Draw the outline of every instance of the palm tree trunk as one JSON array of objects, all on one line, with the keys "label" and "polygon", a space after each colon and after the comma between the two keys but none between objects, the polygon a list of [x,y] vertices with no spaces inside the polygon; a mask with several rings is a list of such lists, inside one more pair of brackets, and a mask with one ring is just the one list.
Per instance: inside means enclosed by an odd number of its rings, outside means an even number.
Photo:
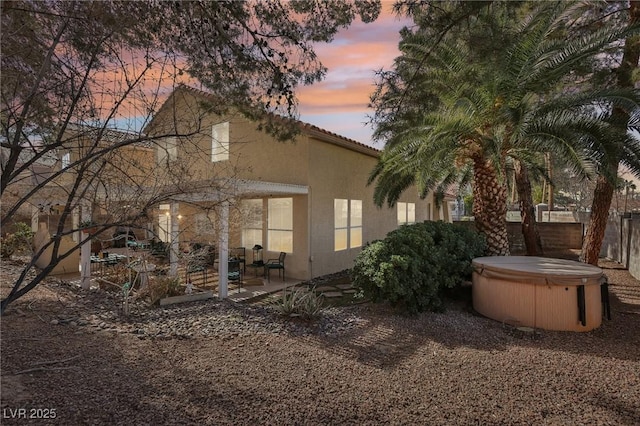
[{"label": "palm tree trunk", "polygon": [[583,243],[580,259],[580,261],[597,266],[601,248],[609,215],[609,210],[614,191],[614,187],[605,176],[599,175],[597,178],[591,212]]},{"label": "palm tree trunk", "polygon": [[477,230],[487,238],[487,254],[491,256],[505,256],[510,254],[506,223],[507,201],[507,185],[499,179],[494,165],[479,155],[474,157],[474,177],[473,194],[474,198],[473,211]]},{"label": "palm tree trunk", "polygon": [[[610,153],[610,159],[606,164],[610,177],[608,179],[605,172],[598,176],[589,220],[583,243],[580,260],[590,264],[597,265],[607,223],[610,206],[614,191],[614,186],[610,179],[615,179],[623,147],[617,147],[617,152]],[[621,64],[617,70],[618,87],[634,88],[632,73],[637,68],[640,57],[640,43],[637,36],[626,40]],[[630,24],[637,23],[640,16],[640,0],[631,0],[630,5]],[[614,122],[628,123],[629,113],[619,109],[614,109]],[[627,132],[626,124],[619,132]]]},{"label": "palm tree trunk", "polygon": [[514,162],[515,180],[518,194],[521,216],[522,232],[526,249],[527,256],[543,256],[541,240],[536,220],[531,189],[531,184],[527,169],[520,161],[516,160]]}]

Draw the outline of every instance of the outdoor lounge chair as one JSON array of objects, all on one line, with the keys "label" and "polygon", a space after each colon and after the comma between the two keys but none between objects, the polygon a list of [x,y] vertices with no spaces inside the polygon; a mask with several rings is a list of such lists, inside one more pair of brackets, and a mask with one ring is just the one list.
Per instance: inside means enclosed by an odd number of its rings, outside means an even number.
[{"label": "outdoor lounge chair", "polygon": [[267,275],[269,283],[270,281],[270,271],[273,269],[277,269],[280,277],[280,270],[282,270],[282,280],[285,281],[285,268],[284,261],[286,256],[286,252],[280,252],[279,258],[275,259],[269,259],[264,265],[265,271]]}]

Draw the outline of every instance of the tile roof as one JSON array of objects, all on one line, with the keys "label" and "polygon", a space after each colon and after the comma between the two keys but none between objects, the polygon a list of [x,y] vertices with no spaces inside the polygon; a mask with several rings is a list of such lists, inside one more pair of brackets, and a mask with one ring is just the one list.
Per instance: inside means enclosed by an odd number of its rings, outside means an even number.
[{"label": "tile roof", "polygon": [[[274,113],[269,113],[274,117],[281,120],[292,120],[297,124],[301,132],[327,143],[334,144],[349,149],[376,157],[381,153],[381,150],[329,131],[312,124],[304,122],[300,120],[283,117]],[[213,101],[218,101],[214,94],[181,83],[173,92],[182,89],[190,92],[195,95],[206,98]]]}]

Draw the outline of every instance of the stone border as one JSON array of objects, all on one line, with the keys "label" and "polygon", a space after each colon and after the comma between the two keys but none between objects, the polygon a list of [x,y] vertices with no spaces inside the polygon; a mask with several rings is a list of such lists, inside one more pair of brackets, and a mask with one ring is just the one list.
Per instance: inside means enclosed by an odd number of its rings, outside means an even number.
[{"label": "stone border", "polygon": [[212,289],[207,291],[190,294],[181,295],[164,298],[159,301],[160,306],[165,306],[173,304],[204,300],[209,299],[214,297]]}]

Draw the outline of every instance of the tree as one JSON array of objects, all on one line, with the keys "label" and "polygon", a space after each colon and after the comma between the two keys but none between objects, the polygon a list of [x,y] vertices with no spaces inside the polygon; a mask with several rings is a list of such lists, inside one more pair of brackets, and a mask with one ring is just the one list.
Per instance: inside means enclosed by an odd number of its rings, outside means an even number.
[{"label": "tree", "polygon": [[[584,37],[572,37],[568,22],[576,4],[569,2],[549,2],[521,7],[507,2],[491,2],[469,12],[468,8],[454,5],[442,15],[449,24],[433,33],[433,28],[422,26],[422,15],[447,8],[439,3],[423,2],[426,6],[417,17],[415,31],[404,30],[401,44],[402,56],[396,60],[395,72],[384,73],[372,100],[376,110],[377,136],[389,138],[385,150],[370,179],[376,183],[376,203],[394,203],[400,193],[411,184],[416,183],[423,194],[443,183],[451,183],[461,171],[473,170],[474,214],[478,230],[486,235],[489,255],[509,254],[506,235],[507,163],[510,158],[515,164],[524,225],[533,221],[530,185],[523,168],[535,153],[550,151],[558,155],[584,176],[588,175],[589,164],[602,155],[612,134],[606,113],[597,106],[618,105],[628,108],[636,108],[639,100],[636,93],[618,90],[576,91],[576,85],[564,86],[578,71],[588,67],[595,56],[625,36],[625,31],[607,26]],[[528,250],[536,244],[535,233],[532,238],[526,238]],[[494,43],[482,44],[488,40],[498,40]],[[573,89],[559,92],[565,86]],[[456,26],[460,31],[449,31]]]},{"label": "tree", "polygon": [[[618,129],[616,136],[617,142],[603,159],[596,182],[590,218],[585,233],[580,260],[586,263],[597,265],[607,223],[619,165],[622,162],[629,167],[636,175],[640,177],[640,169],[632,164],[640,158],[640,153],[637,149],[632,151],[629,147],[638,145],[637,139],[628,132],[629,127],[635,126],[636,132],[638,127],[638,111],[618,107],[613,109],[611,120],[612,124]],[[615,84],[621,88],[634,89],[633,72],[637,70],[640,57],[640,39],[638,35],[631,35],[625,40],[623,54],[619,65],[613,74],[616,78]],[[629,4],[629,27],[637,25],[640,19],[640,1],[631,0]]]},{"label": "tree", "polygon": [[[118,225],[130,225],[144,219],[158,203],[195,188],[184,188],[180,179],[173,179],[173,185],[148,185],[155,173],[170,173],[178,177],[188,169],[183,165],[160,169],[146,161],[138,174],[135,164],[125,167],[128,147],[154,146],[167,137],[178,137],[183,144],[193,135],[169,133],[147,137],[142,130],[173,87],[182,82],[198,83],[227,103],[208,106],[222,112],[229,106],[260,122],[264,129],[284,139],[293,137],[293,128],[270,112],[297,117],[296,86],[320,81],[326,71],[314,53],[313,43],[330,41],[339,28],[347,26],[358,16],[367,23],[375,19],[381,7],[378,0],[212,2],[203,0],[187,2],[47,1],[5,1],[2,7],[1,160],[2,225],[10,222],[31,206],[46,205],[46,199],[52,196],[59,200],[59,212],[51,241],[29,262],[8,295],[3,298],[0,312],[39,283],[56,265],[93,236],[85,233],[71,248],[60,249],[63,238],[84,229],[79,222],[100,218],[98,233]],[[36,258],[51,249],[51,260],[32,276]],[[112,134],[112,127],[127,128],[127,133]]]}]

